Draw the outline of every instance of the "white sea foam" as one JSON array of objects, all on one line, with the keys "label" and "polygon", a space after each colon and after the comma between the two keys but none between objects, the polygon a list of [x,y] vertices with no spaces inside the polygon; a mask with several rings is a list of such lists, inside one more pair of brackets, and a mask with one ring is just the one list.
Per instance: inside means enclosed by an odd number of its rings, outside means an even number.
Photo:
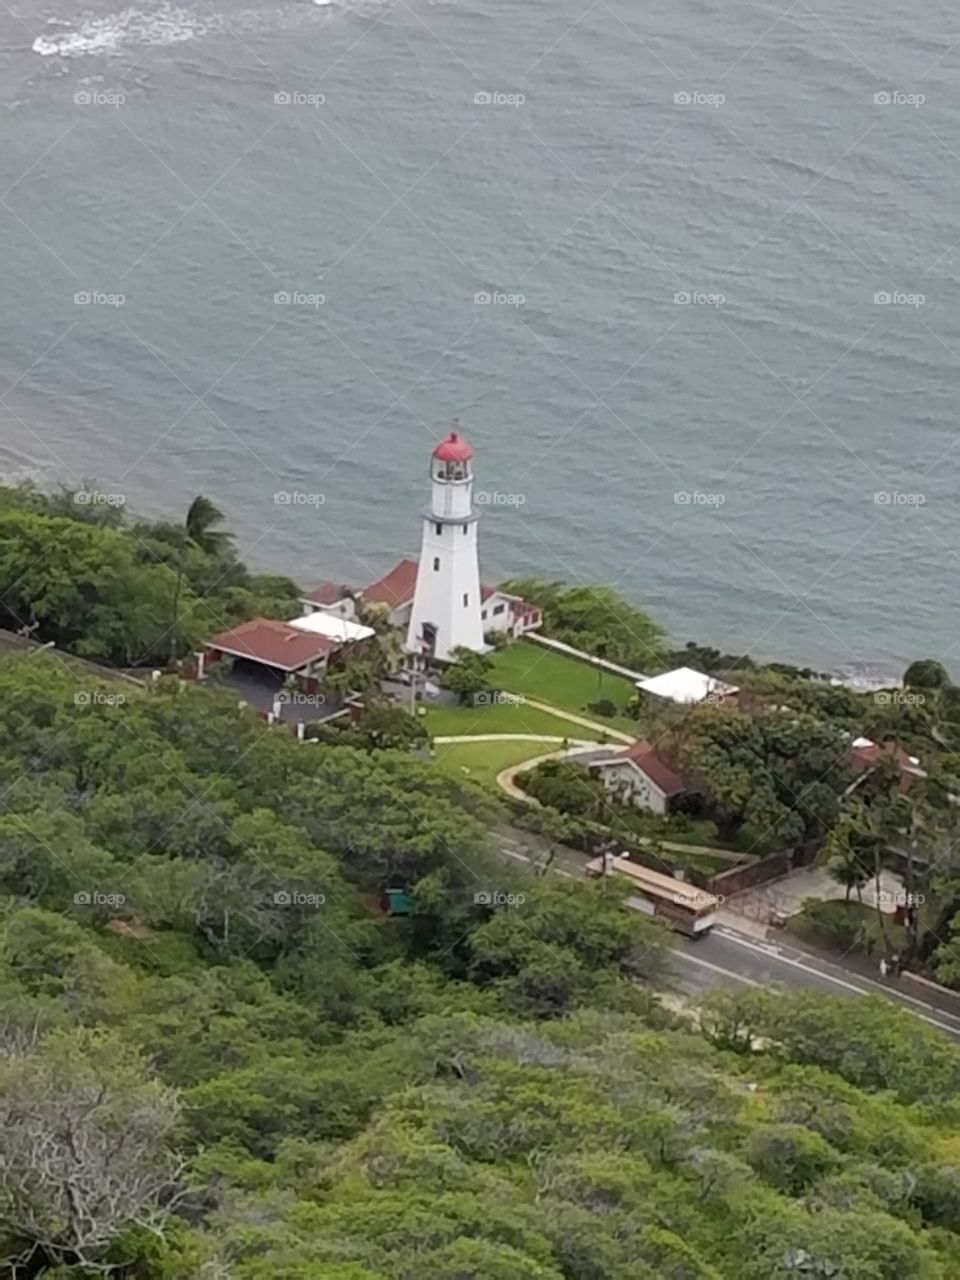
[{"label": "white sea foam", "polygon": [[[164,3],[148,9],[132,7],[105,16],[87,17],[78,23],[51,18],[47,25],[54,30],[36,38],[32,47],[34,52],[42,56],[78,57],[117,55],[137,46],[171,46],[211,35],[232,34],[243,35],[287,25],[312,13],[311,5],[292,9],[246,9],[222,14],[208,10],[198,12],[173,3]],[[315,3],[332,3],[334,0],[315,0]]]},{"label": "white sea foam", "polygon": [[118,53],[131,46],[144,45],[170,45],[187,41],[208,33],[212,26],[222,21],[215,15],[198,15],[178,6],[164,4],[158,9],[145,12],[133,7],[107,16],[87,18],[75,27],[38,37],[33,43],[33,51],[43,56],[75,57],[85,55],[101,55]]}]

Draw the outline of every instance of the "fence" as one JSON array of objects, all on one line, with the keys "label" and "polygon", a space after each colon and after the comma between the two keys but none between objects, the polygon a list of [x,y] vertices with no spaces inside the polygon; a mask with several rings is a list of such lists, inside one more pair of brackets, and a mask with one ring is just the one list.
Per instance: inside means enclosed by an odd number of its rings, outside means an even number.
[{"label": "fence", "polygon": [[563,642],[531,632],[526,634],[523,638],[545,647],[564,654],[592,666],[622,677],[634,683],[648,679],[647,675],[630,670],[618,664],[585,652]]}]

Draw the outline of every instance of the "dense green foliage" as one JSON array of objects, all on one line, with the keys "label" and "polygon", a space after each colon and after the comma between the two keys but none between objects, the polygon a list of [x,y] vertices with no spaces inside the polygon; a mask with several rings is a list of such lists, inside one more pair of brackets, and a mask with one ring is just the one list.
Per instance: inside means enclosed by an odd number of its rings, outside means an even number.
[{"label": "dense green foliage", "polygon": [[290,580],[274,575],[252,575],[238,559],[233,538],[215,528],[223,517],[206,498],[194,500],[182,525],[127,519],[123,507],[95,501],[103,496],[94,490],[64,491],[50,497],[29,486],[0,489],[0,628],[27,631],[40,640],[111,665],[126,666],[166,663],[170,658],[188,654],[211,635],[253,615],[289,616],[300,593]]},{"label": "dense green foliage", "polygon": [[[48,653],[0,664],[0,887],[6,904],[0,924],[0,1259],[21,1259],[23,1276],[91,1276],[107,1265],[129,1280],[301,1280],[763,1280],[821,1274],[848,1280],[943,1280],[958,1273],[960,1053],[937,1034],[889,1005],[758,994],[712,1000],[701,1033],[660,1010],[649,992],[670,976],[662,929],[587,882],[527,876],[493,854],[486,834],[495,816],[485,792],[401,751],[296,742],[215,693],[164,681],[153,691],[85,685]],[[385,920],[374,901],[388,886],[411,891],[413,915]]]},{"label": "dense green foliage", "polygon": [[503,588],[538,604],[543,608],[543,633],[592,654],[643,672],[657,669],[662,663],[664,651],[664,632],[646,613],[631,605],[609,587],[580,584],[572,586],[561,582],[538,579],[521,579],[504,582]]}]

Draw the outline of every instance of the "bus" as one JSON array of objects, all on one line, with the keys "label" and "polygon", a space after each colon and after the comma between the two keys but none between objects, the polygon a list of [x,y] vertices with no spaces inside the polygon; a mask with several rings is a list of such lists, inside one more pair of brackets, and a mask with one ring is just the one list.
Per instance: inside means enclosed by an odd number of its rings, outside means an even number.
[{"label": "bus", "polygon": [[593,877],[615,874],[630,882],[633,892],[627,900],[629,906],[664,920],[674,929],[690,937],[698,937],[708,932],[715,925],[720,898],[692,884],[634,863],[627,857],[608,854],[591,860],[586,867],[587,874]]}]

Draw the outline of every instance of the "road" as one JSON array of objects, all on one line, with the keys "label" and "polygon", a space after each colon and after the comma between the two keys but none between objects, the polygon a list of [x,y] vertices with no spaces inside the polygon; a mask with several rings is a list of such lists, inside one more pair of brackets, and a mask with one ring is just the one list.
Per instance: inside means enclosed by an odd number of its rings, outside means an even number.
[{"label": "road", "polygon": [[698,995],[717,987],[761,986],[775,983],[795,989],[810,988],[832,995],[853,996],[880,994],[904,1007],[954,1038],[960,1041],[960,1012],[954,1014],[900,988],[895,980],[885,983],[867,978],[837,963],[779,943],[763,942],[719,925],[708,936],[694,940],[679,937],[674,951],[679,987],[685,994]]},{"label": "road", "polygon": [[[937,1005],[901,987],[907,980],[876,981],[846,966],[779,942],[764,941],[719,924],[706,936],[691,940],[675,934],[674,967],[677,973],[676,985],[684,995],[697,997],[712,989],[777,984],[794,989],[813,989],[829,994],[849,997],[881,994],[960,1042],[960,997],[934,995]],[[541,851],[537,846],[549,847],[547,842],[516,830],[502,829],[498,832],[501,853],[511,860],[529,864]],[[582,873],[585,856],[566,849],[554,862],[552,871],[572,878]],[[949,1011],[953,1004],[958,1012]]]}]

